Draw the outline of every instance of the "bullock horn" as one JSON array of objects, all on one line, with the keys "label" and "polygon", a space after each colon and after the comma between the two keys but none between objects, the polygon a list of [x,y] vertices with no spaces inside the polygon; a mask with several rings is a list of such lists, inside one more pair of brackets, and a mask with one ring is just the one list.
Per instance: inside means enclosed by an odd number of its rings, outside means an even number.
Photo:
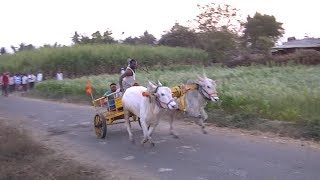
[{"label": "bullock horn", "polygon": [[162,86],[161,82],[158,80],[158,86]]},{"label": "bullock horn", "polygon": [[206,78],[207,78],[206,74],[204,69],[202,69],[203,73],[203,77]]},{"label": "bullock horn", "polygon": [[198,75],[197,76],[200,81],[203,81],[204,79],[204,78]]},{"label": "bullock horn", "polygon": [[155,85],[150,81],[148,81],[148,89],[151,93],[152,92],[156,89],[157,86]]}]

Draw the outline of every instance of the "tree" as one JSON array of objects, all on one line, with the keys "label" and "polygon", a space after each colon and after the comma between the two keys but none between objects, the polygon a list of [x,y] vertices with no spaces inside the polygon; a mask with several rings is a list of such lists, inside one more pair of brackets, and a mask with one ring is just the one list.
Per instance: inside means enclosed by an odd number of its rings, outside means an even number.
[{"label": "tree", "polygon": [[139,43],[139,38],[135,37],[133,39],[130,35],[130,37],[127,37],[123,42],[123,43],[133,45],[135,45]]},{"label": "tree", "polygon": [[103,42],[107,44],[114,43],[116,42],[112,36],[110,35],[112,35],[112,31],[111,30],[107,30],[103,33],[102,40]]},{"label": "tree", "polygon": [[236,34],[233,33],[226,29],[225,30],[204,32],[199,34],[200,44],[200,48],[203,49],[208,52],[209,55],[212,60],[212,62],[222,62],[228,60],[230,56],[234,54],[237,50],[238,43]]},{"label": "tree", "polygon": [[0,54],[2,55],[7,54],[7,51],[5,47],[1,47],[0,50]]},{"label": "tree", "polygon": [[282,23],[276,21],[276,17],[268,15],[263,15],[257,12],[253,17],[247,16],[247,22],[243,24],[245,29],[244,32],[244,40],[247,44],[250,43],[252,48],[257,48],[257,46],[259,39],[259,37],[261,41],[261,37],[269,38],[274,43],[280,37],[284,34],[284,30],[282,27]]},{"label": "tree", "polygon": [[72,38],[72,42],[75,44],[80,44],[80,36],[77,32],[76,30]]},{"label": "tree", "polygon": [[198,30],[203,31],[201,32],[216,31],[224,30],[226,29],[232,32],[236,33],[240,32],[242,28],[241,19],[238,13],[239,10],[229,5],[225,4],[219,4],[211,3],[203,6],[197,5],[198,7],[202,12],[196,17],[196,21],[198,24]]},{"label": "tree", "polygon": [[191,30],[187,27],[185,27],[178,24],[180,23],[175,23],[175,24],[171,29],[170,31],[163,35],[162,35],[160,41],[159,39],[159,44],[168,46],[177,47],[175,46],[186,47],[196,47],[198,44],[198,39],[197,35],[194,30]]},{"label": "tree", "polygon": [[88,36],[82,35],[81,34],[80,43],[81,44],[90,44],[92,41]]},{"label": "tree", "polygon": [[269,50],[273,45],[274,47],[274,42],[271,38],[263,36],[259,36],[256,42],[256,49],[261,51],[266,54],[267,54]]},{"label": "tree", "polygon": [[19,47],[17,51],[19,52],[27,50],[32,50],[36,48],[31,44],[26,45],[25,43],[21,43],[20,42]]},{"label": "tree", "polygon": [[92,34],[92,41],[93,43],[102,44],[103,43],[103,39],[102,36],[99,31],[96,31],[96,32]]},{"label": "tree", "polygon": [[147,32],[149,31],[145,31],[143,35],[139,37],[139,44],[144,44],[151,45],[155,44],[156,40],[156,38],[151,34]]},{"label": "tree", "polygon": [[12,45],[10,46],[14,53],[18,52],[17,51],[17,47],[16,47]]},{"label": "tree", "polygon": [[229,57],[238,51],[239,43],[239,33],[242,28],[240,17],[238,14],[238,9],[229,6],[231,5],[210,3],[210,4],[203,6],[198,5],[198,6],[202,12],[197,16],[196,20],[198,25],[197,29],[199,32],[200,45],[199,47],[207,51],[209,55],[213,62],[222,62],[229,59]]}]

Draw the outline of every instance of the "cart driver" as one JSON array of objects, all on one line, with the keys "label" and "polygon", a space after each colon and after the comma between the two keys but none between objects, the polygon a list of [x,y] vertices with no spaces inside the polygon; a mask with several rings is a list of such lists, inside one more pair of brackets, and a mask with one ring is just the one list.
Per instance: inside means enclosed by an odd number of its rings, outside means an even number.
[{"label": "cart driver", "polygon": [[128,61],[128,66],[125,71],[120,77],[119,82],[120,87],[120,91],[123,93],[130,87],[134,85],[135,81],[135,71],[137,67],[137,61],[129,58]]}]

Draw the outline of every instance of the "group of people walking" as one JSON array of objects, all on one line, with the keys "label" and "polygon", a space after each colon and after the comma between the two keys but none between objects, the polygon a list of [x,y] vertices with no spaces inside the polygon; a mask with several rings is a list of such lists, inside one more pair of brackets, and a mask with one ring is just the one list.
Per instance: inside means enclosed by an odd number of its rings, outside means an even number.
[{"label": "group of people walking", "polygon": [[29,89],[33,89],[35,84],[35,83],[40,82],[43,80],[43,76],[41,72],[38,72],[37,76],[32,73],[28,74],[23,73],[21,74],[10,74],[9,72],[5,72],[1,74],[0,80],[0,84],[2,91],[2,95],[7,96],[8,96],[9,93],[13,93],[15,91],[26,91]]}]

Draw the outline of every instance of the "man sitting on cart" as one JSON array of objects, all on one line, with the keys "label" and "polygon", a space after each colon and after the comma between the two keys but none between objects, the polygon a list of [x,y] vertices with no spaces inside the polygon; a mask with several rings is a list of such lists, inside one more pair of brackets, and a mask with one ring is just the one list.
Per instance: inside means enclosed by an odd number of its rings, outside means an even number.
[{"label": "man sitting on cart", "polygon": [[[117,87],[115,83],[111,83],[110,86],[110,90],[109,90],[106,92],[105,93],[103,96],[106,97],[106,104],[109,109],[110,107],[110,110],[115,110],[116,108],[114,98],[118,98],[120,95],[120,93],[118,89],[117,91]],[[109,95],[113,93],[116,93],[112,95]]]}]

